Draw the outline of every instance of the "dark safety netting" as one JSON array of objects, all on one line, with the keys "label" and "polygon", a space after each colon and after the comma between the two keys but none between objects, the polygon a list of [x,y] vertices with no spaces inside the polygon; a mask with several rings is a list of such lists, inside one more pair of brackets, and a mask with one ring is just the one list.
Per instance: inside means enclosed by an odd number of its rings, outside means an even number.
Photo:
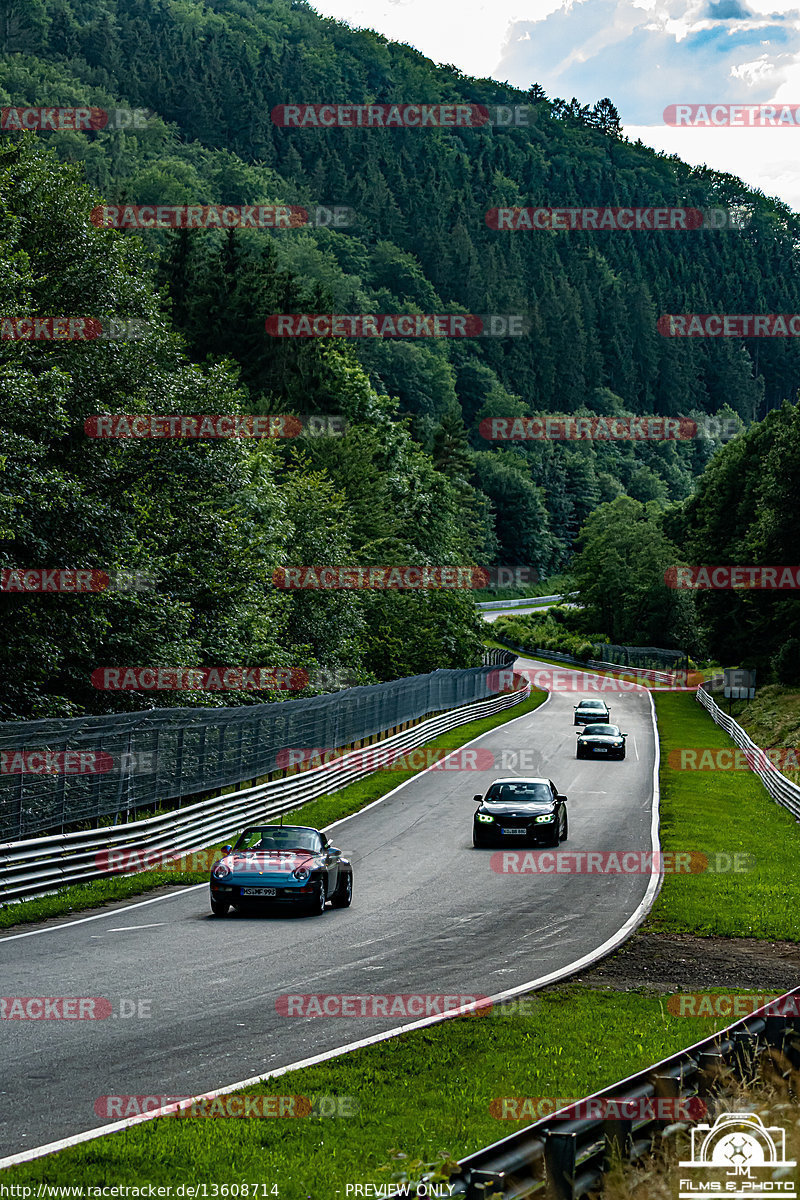
[{"label": "dark safety netting", "polygon": [[253,780],[286,766],[288,749],[339,749],[433,713],[488,698],[509,685],[504,672],[488,665],[462,670],[445,669],[372,686],[353,687],[332,694],[259,705],[208,709],[178,708],[74,718],[0,723],[0,842],[37,836],[85,823],[92,825],[172,799],[208,792]]}]

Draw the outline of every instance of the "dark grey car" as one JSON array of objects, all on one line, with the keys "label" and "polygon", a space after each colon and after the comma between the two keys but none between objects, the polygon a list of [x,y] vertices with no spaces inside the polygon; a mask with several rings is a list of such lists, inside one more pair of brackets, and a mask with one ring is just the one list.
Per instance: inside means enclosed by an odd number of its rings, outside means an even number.
[{"label": "dark grey car", "polygon": [[577,751],[576,755],[578,759],[596,757],[624,759],[626,751],[625,742],[627,734],[621,732],[618,726],[609,723],[584,726],[577,734]]},{"label": "dark grey car", "polygon": [[473,800],[479,804],[473,818],[473,846],[480,847],[488,845],[521,843],[535,845],[556,846],[568,837],[567,797],[559,794],[553,781],[542,778],[512,778],[494,780],[484,796],[476,795]]},{"label": "dark grey car", "polygon": [[574,707],[574,725],[608,722],[611,717],[607,706],[603,700],[584,700]]}]

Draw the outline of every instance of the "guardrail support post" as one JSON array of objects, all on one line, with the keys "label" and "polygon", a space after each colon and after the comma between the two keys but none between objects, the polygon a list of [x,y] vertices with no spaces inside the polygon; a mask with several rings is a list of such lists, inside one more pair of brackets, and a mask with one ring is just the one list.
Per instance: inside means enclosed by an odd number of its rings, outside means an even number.
[{"label": "guardrail support post", "polygon": [[504,1171],[489,1171],[478,1169],[470,1169],[466,1193],[466,1200],[482,1200],[496,1192],[504,1192],[505,1176]]},{"label": "guardrail support post", "polygon": [[707,1097],[713,1090],[720,1077],[728,1068],[728,1064],[723,1053],[716,1051],[702,1051],[698,1057],[698,1097]]},{"label": "guardrail support post", "polygon": [[575,1133],[552,1132],[548,1130],[545,1142],[544,1151],[548,1194],[551,1200],[574,1200],[574,1189],[577,1147]]},{"label": "guardrail support post", "polygon": [[618,1159],[624,1160],[629,1159],[632,1141],[633,1124],[631,1120],[609,1120],[602,1123],[605,1147],[604,1152],[604,1168],[607,1172]]},{"label": "guardrail support post", "polygon": [[758,1045],[758,1036],[746,1031],[736,1031],[733,1035],[734,1048],[733,1069],[738,1079],[743,1082],[750,1080],[754,1076]]}]

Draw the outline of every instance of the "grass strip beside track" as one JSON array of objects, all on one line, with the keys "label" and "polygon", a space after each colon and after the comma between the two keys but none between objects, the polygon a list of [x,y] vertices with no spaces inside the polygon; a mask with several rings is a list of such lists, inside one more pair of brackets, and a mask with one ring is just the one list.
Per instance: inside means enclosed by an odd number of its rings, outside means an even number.
[{"label": "grass strip beside track", "polygon": [[[128,899],[167,885],[183,886],[208,881],[208,871],[184,871],[160,868],[126,876],[115,876],[65,888],[51,895],[7,905],[0,909],[0,929],[93,909],[108,903]],[[284,823],[296,822],[320,828],[358,811],[420,772],[416,770],[391,770],[378,771],[330,795],[308,803],[284,815]],[[526,701],[493,715],[455,728],[425,744],[426,749],[453,750],[504,723],[534,710],[546,699],[546,692],[536,691]],[[364,754],[377,749],[377,743],[364,748]],[[230,837],[241,831],[232,828]]]},{"label": "grass strip beside track", "polygon": [[346,1184],[391,1184],[404,1169],[414,1181],[428,1165],[450,1156],[458,1159],[531,1123],[531,1116],[517,1121],[496,1119],[490,1112],[490,1101],[502,1097],[580,1098],[643,1068],[722,1027],[729,1018],[677,1017],[666,1011],[664,997],[600,991],[567,985],[536,996],[530,1014],[500,1015],[501,1009],[416,1031],[247,1089],[246,1094],[352,1097],[358,1110],[355,1116],[250,1119],[162,1118],[5,1171],[2,1183],[33,1184],[42,1181],[84,1185],[154,1183],[175,1184],[261,1182],[268,1188],[278,1183],[280,1200],[346,1200]]},{"label": "grass strip beside track", "polygon": [[734,855],[744,855],[748,870],[706,871],[689,875],[666,874],[663,886],[647,926],[655,932],[688,932],[698,935],[800,941],[800,871],[800,826],[788,811],[773,801],[757,776],[749,770],[682,769],[670,763],[670,753],[684,749],[730,748],[733,743],[690,693],[654,692],[661,749],[661,840],[664,851],[700,851],[708,857],[712,866],[732,860]]}]

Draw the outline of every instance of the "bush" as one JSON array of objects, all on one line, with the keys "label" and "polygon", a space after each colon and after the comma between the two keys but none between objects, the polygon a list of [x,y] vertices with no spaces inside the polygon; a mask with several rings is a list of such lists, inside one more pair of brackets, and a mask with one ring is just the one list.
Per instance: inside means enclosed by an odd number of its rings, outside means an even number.
[{"label": "bush", "polygon": [[792,685],[800,683],[800,639],[793,637],[784,642],[773,658],[772,663],[775,676],[779,684]]}]

